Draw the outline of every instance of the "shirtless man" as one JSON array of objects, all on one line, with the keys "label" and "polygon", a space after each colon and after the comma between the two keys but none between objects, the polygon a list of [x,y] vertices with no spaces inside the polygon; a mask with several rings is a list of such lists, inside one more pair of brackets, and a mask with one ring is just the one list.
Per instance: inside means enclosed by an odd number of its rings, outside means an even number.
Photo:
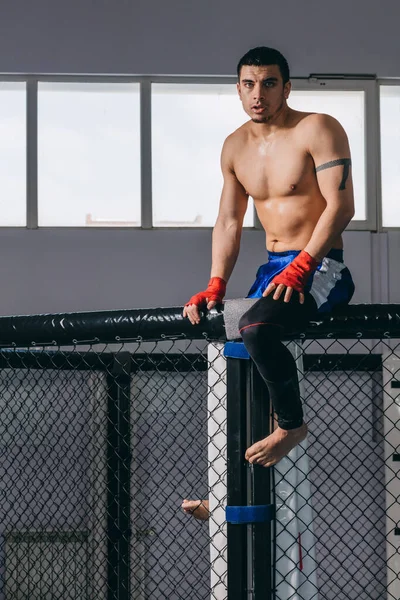
[{"label": "shirtless man", "polygon": [[354,214],[354,207],[350,152],[347,137],[341,125],[329,115],[295,111],[287,103],[291,88],[287,60],[275,49],[260,47],[249,51],[239,62],[237,90],[244,109],[250,119],[226,139],[222,151],[221,163],[224,181],[218,217],[213,231],[211,279],[206,290],[193,296],[184,308],[183,314],[193,325],[200,322],[200,309],[210,309],[222,301],[239,252],[241,233],[249,195],[253,198],[259,219],[266,233],[268,262],[260,267],[248,297],[260,298],[241,319],[239,325],[244,344],[268,387],[278,424],[272,434],[248,448],[244,457],[251,463],[269,467],[278,462],[307,436],[307,426],[304,422],[295,361],[281,340],[287,332],[301,331],[311,319],[330,312],[335,306],[349,303],[354,291],[354,285],[349,271],[343,262],[343,244],[341,234]]}]

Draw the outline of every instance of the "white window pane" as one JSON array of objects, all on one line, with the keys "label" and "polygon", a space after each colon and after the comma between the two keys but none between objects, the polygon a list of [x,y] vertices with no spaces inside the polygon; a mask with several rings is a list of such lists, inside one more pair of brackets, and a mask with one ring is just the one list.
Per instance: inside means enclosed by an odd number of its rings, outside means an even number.
[{"label": "white window pane", "polygon": [[26,226],[26,88],[25,83],[0,82],[0,226]]},{"label": "white window pane", "polygon": [[400,183],[400,158],[398,149],[400,137],[400,86],[381,86],[380,91],[380,117],[381,139],[381,168],[382,190],[382,223],[384,227],[400,227],[400,203],[399,199]]},{"label": "white window pane", "polygon": [[39,226],[140,226],[140,111],[139,84],[129,83],[54,83],[39,83],[38,102],[38,196]]},{"label": "white window pane", "polygon": [[[234,84],[216,85],[153,84],[152,93],[152,129],[153,179],[153,217],[155,226],[211,226],[215,223],[223,180],[220,168],[220,154],[224,139],[238,127],[248,120],[240,102]],[[289,104],[293,109],[328,113],[338,119],[344,127],[349,138],[353,164],[353,177],[355,197],[355,220],[366,220],[365,159],[365,115],[363,91],[293,91],[290,95]],[[253,226],[253,206],[251,202],[245,218],[244,226]]]},{"label": "white window pane", "polygon": [[[153,225],[160,227],[176,226],[191,227],[213,226],[217,216],[223,181],[220,165],[220,155],[225,138],[249,119],[244,112],[238,97],[235,86],[231,84],[218,85],[206,84],[152,84],[152,179],[153,201]],[[244,226],[253,226],[253,202],[250,200],[244,222]]]},{"label": "white window pane", "polygon": [[330,115],[337,119],[346,131],[349,141],[352,158],[352,175],[354,188],[355,210],[354,220],[366,220],[366,189],[365,182],[366,178],[365,163],[365,114],[364,91],[334,91],[330,90],[300,91],[293,90],[290,94],[288,104],[294,109],[303,111],[325,113]]}]

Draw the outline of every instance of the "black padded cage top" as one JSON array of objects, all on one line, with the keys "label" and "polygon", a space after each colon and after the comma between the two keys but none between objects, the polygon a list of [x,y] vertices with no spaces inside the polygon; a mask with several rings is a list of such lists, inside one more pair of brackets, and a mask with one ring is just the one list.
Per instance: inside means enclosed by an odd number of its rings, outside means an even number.
[{"label": "black padded cage top", "polygon": [[[198,340],[226,340],[223,306],[204,313],[199,325],[192,326],[188,319],[182,316],[183,307],[140,309],[52,314],[0,317],[0,347],[42,345],[68,345],[106,343],[118,342],[128,340],[141,340],[145,341],[175,338]],[[351,339],[363,338],[376,339],[386,335],[393,338],[400,337],[400,306],[396,304],[373,305],[359,304],[337,309],[333,315],[311,322],[307,330],[288,335],[286,339],[315,339],[334,338]]]}]

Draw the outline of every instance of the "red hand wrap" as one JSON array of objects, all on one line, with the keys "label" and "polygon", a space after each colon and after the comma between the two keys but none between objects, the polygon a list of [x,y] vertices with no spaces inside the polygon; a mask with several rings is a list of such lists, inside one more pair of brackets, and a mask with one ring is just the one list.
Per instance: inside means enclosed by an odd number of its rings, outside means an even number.
[{"label": "red hand wrap", "polygon": [[213,277],[209,280],[207,289],[204,291],[194,295],[190,299],[185,305],[186,306],[194,304],[200,307],[206,305],[208,298],[208,302],[213,301],[220,303],[225,295],[226,291],[226,282],[221,278],[217,277]]},{"label": "red hand wrap", "polygon": [[277,285],[282,284],[295,290],[302,293],[309,277],[316,269],[319,263],[304,250],[299,253],[299,254],[282,272],[272,279],[272,283]]}]

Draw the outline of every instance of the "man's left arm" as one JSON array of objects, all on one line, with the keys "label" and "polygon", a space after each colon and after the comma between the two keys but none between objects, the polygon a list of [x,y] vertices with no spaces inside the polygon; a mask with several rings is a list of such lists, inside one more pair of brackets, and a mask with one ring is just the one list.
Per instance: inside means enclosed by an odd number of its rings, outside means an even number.
[{"label": "man's left arm", "polygon": [[326,207],[315,227],[310,240],[304,249],[309,255],[319,262],[323,259],[332,247],[335,241],[347,226],[354,214],[354,204],[350,149],[346,133],[338,121],[327,115],[320,114],[315,116],[308,150],[314,161],[317,180],[322,195],[326,202]]},{"label": "man's left arm", "polygon": [[275,277],[267,287],[262,296],[266,296],[273,292],[273,297],[276,301],[283,295],[285,302],[289,302],[294,289],[300,293],[300,303],[304,303],[304,289],[307,279],[330,250],[336,240],[347,226],[354,214],[354,206],[353,189],[351,173],[351,161],[349,145],[346,133],[338,121],[329,115],[316,114],[310,123],[307,139],[309,139],[308,150],[314,161],[317,180],[321,192],[326,202],[326,206],[315,227],[312,235],[306,246],[287,268]]}]

